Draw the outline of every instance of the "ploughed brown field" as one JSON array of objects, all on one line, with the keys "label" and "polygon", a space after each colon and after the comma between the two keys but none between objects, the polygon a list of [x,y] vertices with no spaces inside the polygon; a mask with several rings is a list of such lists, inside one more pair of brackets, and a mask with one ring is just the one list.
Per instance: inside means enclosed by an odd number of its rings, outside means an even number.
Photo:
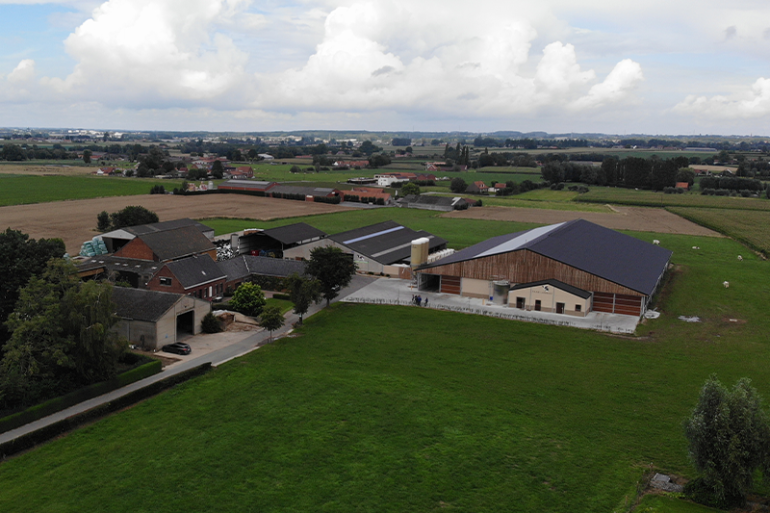
[{"label": "ploughed brown field", "polygon": [[718,237],[722,235],[685,219],[663,209],[636,207],[623,207],[613,206],[614,213],[604,213],[501,207],[494,207],[472,208],[462,211],[455,211],[443,214],[443,217],[503,221],[510,221],[546,224],[553,224],[581,218],[610,229]]},{"label": "ploughed brown field", "polygon": [[116,212],[127,206],[142,206],[156,213],[161,221],[165,221],[188,217],[197,218],[225,217],[267,220],[344,211],[350,208],[327,204],[230,194],[196,196],[152,195],[126,196],[0,207],[0,231],[9,227],[28,234],[33,238],[62,238],[70,254],[78,254],[83,242],[99,234],[96,230],[97,216],[101,211]]}]

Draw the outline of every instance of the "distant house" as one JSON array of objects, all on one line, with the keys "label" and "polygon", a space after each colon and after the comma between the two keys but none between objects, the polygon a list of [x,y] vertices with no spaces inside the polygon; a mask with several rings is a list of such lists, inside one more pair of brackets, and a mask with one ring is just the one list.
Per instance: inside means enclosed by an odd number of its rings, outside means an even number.
[{"label": "distant house", "polygon": [[378,188],[364,187],[355,187],[348,191],[342,191],[345,201],[350,201],[349,196],[357,196],[359,199],[364,198],[370,198],[376,201],[382,199],[382,204],[386,205],[390,204],[392,201],[391,195]]},{"label": "distant house", "polygon": [[242,166],[236,168],[232,171],[228,172],[231,178],[240,179],[249,179],[253,178],[253,168],[249,166]]},{"label": "distant house", "polygon": [[282,185],[277,185],[271,188],[268,195],[275,198],[285,198],[294,199],[300,196],[304,196],[305,201],[315,201],[316,198],[332,198],[341,195],[341,191],[333,188],[313,187],[309,187]]},{"label": "distant house", "polygon": [[502,183],[496,183],[494,184],[488,188],[488,193],[491,194],[495,193],[506,188],[506,184]]},{"label": "distant house", "polygon": [[689,182],[677,182],[675,186],[676,188],[680,188],[685,190],[689,190],[690,187]]},{"label": "distant house", "polygon": [[468,185],[465,192],[475,194],[486,194],[489,192],[489,188],[484,182],[480,181],[475,181]]},{"label": "distant house", "polygon": [[163,263],[198,255],[206,255],[212,260],[216,260],[216,248],[209,238],[204,235],[198,227],[189,225],[174,229],[157,232],[139,234],[115,252],[113,256],[118,257]]},{"label": "distant house", "polygon": [[258,154],[258,157],[262,159],[262,160],[266,160],[271,161],[269,160],[274,160],[274,158],[272,155],[268,154]]}]

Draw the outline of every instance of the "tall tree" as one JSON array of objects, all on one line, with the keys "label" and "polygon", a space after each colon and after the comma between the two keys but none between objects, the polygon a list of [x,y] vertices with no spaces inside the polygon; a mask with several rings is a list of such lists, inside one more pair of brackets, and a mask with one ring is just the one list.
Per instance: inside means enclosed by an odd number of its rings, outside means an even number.
[{"label": "tall tree", "polygon": [[357,268],[350,255],[344,253],[338,248],[329,246],[316,248],[311,251],[311,256],[306,269],[306,273],[319,281],[323,296],[329,306],[331,300],[336,297],[341,289],[349,285],[356,272]]},{"label": "tall tree", "polygon": [[255,317],[261,314],[266,303],[261,287],[259,285],[249,282],[244,282],[239,285],[228,305],[234,310],[249,316]]},{"label": "tall tree", "polygon": [[315,279],[309,279],[295,273],[287,278],[287,287],[290,293],[291,300],[294,305],[294,313],[299,314],[299,323],[302,324],[304,314],[307,313],[312,302],[317,302],[321,294],[321,285],[319,281]]},{"label": "tall tree", "polygon": [[0,287],[0,344],[6,341],[9,335],[5,323],[14,308],[19,297],[19,290],[25,286],[32,276],[39,275],[45,270],[46,264],[51,258],[61,257],[66,251],[64,243],[61,239],[30,239],[28,235],[16,230],[8,229],[0,233]]},{"label": "tall tree", "polygon": [[698,403],[684,426],[690,458],[701,476],[689,483],[685,491],[695,499],[721,508],[742,505],[752,485],[755,472],[761,469],[766,477],[770,466],[769,454],[770,442],[770,424],[766,412],[762,409],[760,397],[747,378],[740,379],[732,389],[727,389],[712,375],[702,387]]},{"label": "tall tree", "polygon": [[128,206],[117,212],[110,214],[111,229],[115,229],[146,224],[150,224],[159,222],[158,215],[142,206]]},{"label": "tall tree", "polygon": [[272,332],[280,328],[284,325],[285,321],[280,309],[278,306],[267,306],[263,312],[260,321],[260,325],[269,331],[270,340],[272,340]]}]

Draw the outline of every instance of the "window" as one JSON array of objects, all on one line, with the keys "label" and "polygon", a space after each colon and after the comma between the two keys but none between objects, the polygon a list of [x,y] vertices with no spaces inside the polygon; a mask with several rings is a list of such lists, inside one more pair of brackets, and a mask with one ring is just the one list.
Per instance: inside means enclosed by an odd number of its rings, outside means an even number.
[{"label": "window", "polygon": [[172,284],[172,278],[168,277],[160,277],[159,279],[160,285],[167,286],[171,286]]},{"label": "window", "polygon": [[581,312],[582,310],[582,305],[578,304],[576,304],[575,307],[575,312]]}]

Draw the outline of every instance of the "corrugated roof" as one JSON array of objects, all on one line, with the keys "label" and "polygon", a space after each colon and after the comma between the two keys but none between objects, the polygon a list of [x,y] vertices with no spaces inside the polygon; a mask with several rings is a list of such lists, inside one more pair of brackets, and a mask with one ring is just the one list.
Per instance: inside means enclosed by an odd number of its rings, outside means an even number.
[{"label": "corrugated roof", "polygon": [[387,265],[406,259],[411,255],[411,241],[423,237],[430,239],[429,247],[431,250],[446,244],[444,239],[424,231],[414,231],[391,220],[380,223],[330,236],[329,238],[341,244],[382,264]]},{"label": "corrugated roof", "polygon": [[186,290],[198,286],[217,280],[227,278],[226,274],[220,268],[215,261],[206,255],[203,256],[194,256],[165,264]]},{"label": "corrugated roof", "polygon": [[288,225],[264,230],[262,234],[266,235],[284,244],[295,244],[311,240],[317,238],[322,238],[326,236],[326,233],[305,223],[296,223]]},{"label": "corrugated roof", "polygon": [[123,319],[153,322],[159,319],[181,299],[185,296],[179,294],[121,287],[113,287],[112,298],[117,306],[116,315]]},{"label": "corrugated roof", "polygon": [[302,261],[245,255],[240,256],[229,260],[218,262],[218,266],[227,276],[227,280],[231,281],[244,278],[253,275],[287,277],[295,273],[303,276],[307,263]]},{"label": "corrugated roof", "polygon": [[273,182],[261,181],[247,180],[231,179],[223,183],[218,186],[220,188],[229,186],[243,188],[250,188],[256,190],[265,190],[275,183]]},{"label": "corrugated roof", "polygon": [[658,279],[672,255],[671,251],[581,219],[492,238],[423,267],[427,269],[502,253],[526,249],[561,262],[639,292],[649,295],[654,291]]},{"label": "corrugated roof", "polygon": [[138,236],[153,252],[162,261],[177,259],[206,252],[216,248],[212,242],[195,226],[184,226],[182,227],[160,232],[149,233]]},{"label": "corrugated roof", "polygon": [[182,227],[193,226],[202,232],[212,232],[215,230],[199,222],[189,218],[183,218],[179,219],[155,223],[135,226],[125,228],[126,231],[135,235],[142,235],[150,233],[160,232],[177,229]]},{"label": "corrugated roof", "polygon": [[286,194],[302,194],[306,196],[317,196],[326,197],[332,194],[335,189],[330,188],[310,187],[282,185],[278,185],[270,189],[271,194],[277,193]]}]

